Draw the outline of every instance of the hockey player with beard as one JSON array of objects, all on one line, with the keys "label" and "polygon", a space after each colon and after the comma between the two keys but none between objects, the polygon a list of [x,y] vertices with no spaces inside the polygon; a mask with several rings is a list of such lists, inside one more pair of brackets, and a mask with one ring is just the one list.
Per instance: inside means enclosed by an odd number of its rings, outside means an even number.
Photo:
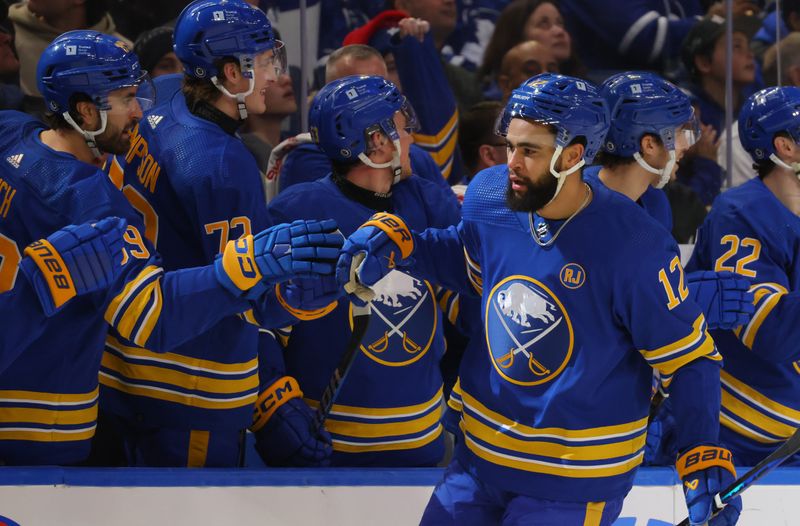
[{"label": "hockey player with beard", "polygon": [[[444,438],[440,421],[442,408],[442,379],[439,362],[445,350],[436,288],[419,276],[398,269],[390,272],[377,285],[370,305],[371,323],[325,425],[333,439],[332,465],[345,466],[434,466],[444,455]],[[373,215],[401,214],[416,228],[445,228],[459,221],[459,209],[450,191],[410,173],[409,150],[416,121],[412,108],[392,83],[378,76],[350,76],[329,83],[316,95],[310,110],[310,130],[315,142],[333,162],[333,173],[319,174],[320,180],[291,186],[270,203],[269,211],[273,221],[280,222],[301,218],[332,217],[345,235],[353,232]],[[287,373],[295,378],[309,404],[316,406],[348,342],[352,318],[350,303],[342,299],[326,308],[323,316],[296,312],[307,320],[293,326],[287,342],[285,356]],[[321,280],[308,294],[338,289],[335,280]]]},{"label": "hockey player with beard", "polygon": [[[337,278],[357,305],[370,298],[368,287],[382,279],[391,265],[463,294],[471,289],[481,294],[486,346],[478,352],[466,352],[460,371],[464,437],[425,511],[421,524],[612,524],[619,514],[644,451],[653,367],[672,377],[671,391],[678,429],[679,457],[677,461],[692,525],[709,521],[715,493],[735,478],[730,452],[718,446],[719,374],[720,358],[707,331],[704,315],[688,297],[676,244],[666,232],[631,200],[581,176],[580,168],[595,156],[608,129],[609,115],[604,101],[590,82],[548,73],[527,80],[512,95],[496,131],[507,140],[509,163],[479,172],[467,190],[459,226],[414,232],[400,215],[378,215],[348,237],[337,265]],[[711,524],[734,524],[742,504],[735,500]]]}]

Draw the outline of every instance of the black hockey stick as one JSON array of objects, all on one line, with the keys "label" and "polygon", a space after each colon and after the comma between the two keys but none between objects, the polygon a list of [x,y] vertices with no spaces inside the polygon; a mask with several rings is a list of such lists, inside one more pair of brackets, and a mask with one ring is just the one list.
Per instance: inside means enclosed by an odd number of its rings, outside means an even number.
[{"label": "black hockey stick", "polygon": [[371,312],[371,304],[367,303],[363,308],[353,304],[352,308],[353,314],[353,326],[351,336],[346,349],[321,397],[315,421],[315,429],[318,433],[323,427],[324,423],[332,408],[334,401],[353,362],[358,353],[361,342],[368,328]]},{"label": "black hockey stick", "polygon": [[[751,469],[714,497],[714,509],[712,515],[713,516],[720,512],[725,506],[729,502],[755,483],[759,479],[777,467],[789,458],[793,454],[800,451],[800,429],[798,429],[787,441]],[[678,526],[690,526],[689,518],[685,518]]]}]

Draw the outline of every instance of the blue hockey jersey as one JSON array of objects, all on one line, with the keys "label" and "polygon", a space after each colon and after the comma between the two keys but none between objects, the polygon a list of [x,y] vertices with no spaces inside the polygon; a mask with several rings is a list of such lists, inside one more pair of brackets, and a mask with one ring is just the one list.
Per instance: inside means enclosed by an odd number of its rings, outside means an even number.
[{"label": "blue hockey jersey", "polygon": [[782,204],[760,179],[756,178],[721,194],[698,232],[697,244],[686,270],[710,270],[734,272],[752,280],[756,311],[749,324],[734,331],[713,331],[713,336],[725,360],[722,376],[722,398],[720,438],[741,464],[754,465],[770,453],[800,426],[800,346],[797,342],[800,335],[800,297],[800,219]]},{"label": "blue hockey jersey", "polygon": [[[144,231],[137,214],[102,172],[66,153],[55,151],[41,142],[39,136],[47,127],[26,114],[6,111],[0,114],[0,226],[3,288],[15,281],[25,281],[10,264],[26,245],[67,225],[115,215],[127,219],[125,270],[108,290],[74,298],[58,313],[45,321],[21,317],[38,306],[38,300],[33,294],[21,295],[25,284],[19,283],[6,298],[17,303],[16,316],[4,317],[4,326],[30,327],[30,338],[13,351],[17,356],[0,373],[0,461],[6,464],[71,464],[85,459],[96,424],[98,393],[98,374],[103,344],[111,325],[114,338],[130,346],[144,345],[154,350],[166,350],[188,340],[194,333],[218,321],[223,315],[248,308],[219,285],[210,267],[166,274],[151,244],[139,234]],[[6,355],[8,341],[3,337],[1,355]],[[218,307],[214,310],[205,308],[209,303]]]},{"label": "blue hockey jersey", "polygon": [[[123,169],[122,192],[143,217],[147,236],[157,247],[168,270],[210,264],[230,240],[263,230],[268,224],[259,171],[252,156],[237,137],[224,131],[220,126],[190,113],[182,92],[176,92],[170,100],[148,111],[133,133],[129,152],[111,167],[111,177],[117,181]],[[230,315],[206,331],[196,331],[195,337],[173,350],[167,359],[147,349],[134,349],[115,341],[110,341],[103,359],[101,378],[104,409],[125,418],[143,418],[145,424],[180,429],[245,429],[250,424],[254,403],[258,393],[257,328],[238,316]],[[212,303],[205,306],[213,311]]]},{"label": "blue hockey jersey", "polygon": [[[646,191],[640,198],[638,203],[647,213],[651,217],[664,227],[668,232],[672,231],[673,222],[670,204],[665,192],[652,186],[648,186]],[[603,184],[599,177],[599,172],[602,167],[598,165],[594,165],[585,169],[583,173],[585,180],[595,181],[600,184]]]},{"label": "blue hockey jersey", "polygon": [[[465,293],[470,287],[481,294],[485,341],[482,352],[466,352],[460,370],[463,440],[456,452],[459,461],[486,483],[501,490],[555,500],[604,501],[624,496],[632,485],[633,475],[643,456],[653,367],[668,375],[700,357],[720,361],[700,310],[688,301],[676,243],[641,208],[627,198],[591,181],[592,201],[561,231],[564,221],[549,221],[532,214],[514,213],[506,205],[507,167],[503,165],[481,171],[468,188],[458,229],[428,230],[416,238],[413,270],[430,281]],[[531,226],[548,238],[559,230],[559,237],[545,249],[532,240]],[[456,261],[464,259],[466,264],[457,272]]]},{"label": "blue hockey jersey", "polygon": [[[344,383],[325,424],[333,439],[332,464],[354,466],[432,466],[440,461],[444,453],[441,417],[443,391],[439,363],[444,347],[436,289],[429,283],[399,269],[390,274],[376,286],[377,297],[372,303],[372,317],[358,355]],[[342,299],[334,310],[324,317],[299,323],[293,327],[286,348],[285,360],[288,373],[296,378],[310,405],[316,406],[348,342],[352,320],[350,303]],[[292,186],[270,203],[269,210],[274,221],[282,222],[296,219],[335,218],[343,234],[350,235],[376,211],[345,196],[329,175],[319,181]],[[393,208],[419,230],[429,226],[442,227],[458,223],[459,213],[453,194],[415,176],[393,185],[391,200]]]}]

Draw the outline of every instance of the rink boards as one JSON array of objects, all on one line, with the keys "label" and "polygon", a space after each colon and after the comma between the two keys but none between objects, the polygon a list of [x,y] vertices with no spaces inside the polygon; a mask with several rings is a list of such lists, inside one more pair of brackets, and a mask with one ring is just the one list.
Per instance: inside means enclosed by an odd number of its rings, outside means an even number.
[{"label": "rink boards", "polygon": [[[158,525],[183,526],[212,525],[315,525],[334,526],[413,525],[417,523],[431,492],[441,475],[441,469],[375,470],[354,469],[218,470],[159,469],[0,468],[0,524],[31,526],[125,526]],[[639,469],[635,485],[627,499],[617,526],[666,526],[680,521],[685,515],[682,495],[673,470],[660,469]],[[745,493],[744,511],[739,524],[743,526],[800,525],[800,468],[778,469]]]}]

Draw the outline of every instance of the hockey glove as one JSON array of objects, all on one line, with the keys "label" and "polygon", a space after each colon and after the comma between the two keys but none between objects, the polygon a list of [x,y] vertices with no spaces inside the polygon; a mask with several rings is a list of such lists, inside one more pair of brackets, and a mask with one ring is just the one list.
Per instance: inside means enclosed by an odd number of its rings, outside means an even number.
[{"label": "hockey glove", "polygon": [[374,292],[369,288],[398,266],[405,266],[412,263],[411,255],[414,249],[414,241],[411,232],[402,219],[397,216],[382,212],[374,215],[362,225],[346,240],[337,264],[336,277],[339,285],[343,287],[354,305],[363,306],[374,298]]},{"label": "hockey glove", "polygon": [[726,449],[720,447],[705,445],[701,445],[690,449],[679,457],[676,463],[676,468],[681,479],[691,525],[701,525],[708,522],[709,526],[731,526],[735,525],[741,512],[742,504],[741,497],[737,497],[728,503],[715,517],[711,517],[715,495],[723,490],[735,480],[736,474],[731,459],[731,453]]},{"label": "hockey glove", "polygon": [[123,246],[123,236],[127,224],[124,219],[110,217],[99,221],[91,221],[78,226],[70,225],[59,230],[47,237],[30,244],[24,251],[25,256],[20,264],[21,269],[33,287],[46,315],[51,316],[60,310],[71,298],[104,289],[114,282],[122,270]]},{"label": "hockey glove", "polygon": [[749,292],[750,282],[730,272],[697,271],[687,274],[687,283],[691,298],[700,306],[704,313],[709,329],[732,329],[747,324],[754,313],[753,294]]},{"label": "hockey glove", "polygon": [[342,290],[336,281],[335,276],[330,275],[317,278],[295,278],[287,282],[282,283],[276,286],[276,296],[282,307],[295,317],[305,321],[321,318],[335,309],[338,304],[338,300],[342,295]]},{"label": "hockey glove", "polygon": [[249,300],[259,298],[269,287],[297,276],[332,275],[335,269],[335,263],[344,240],[334,220],[314,221],[297,220],[290,224],[280,224],[269,228],[254,236],[250,235],[228,242],[223,253],[215,259],[215,274],[222,285],[235,295]]},{"label": "hockey glove", "polygon": [[323,429],[315,433],[315,413],[302,399],[302,393],[295,379],[286,375],[276,381],[261,394],[257,400],[253,424],[251,428],[255,435],[256,442],[255,447],[262,459],[268,466],[305,467],[319,467],[329,465],[332,451],[330,435]]},{"label": "hockey glove", "polygon": [[648,427],[645,448],[644,466],[671,466],[677,455],[675,440],[676,423],[672,414],[670,401],[667,398],[658,408],[655,415],[649,423]]}]

